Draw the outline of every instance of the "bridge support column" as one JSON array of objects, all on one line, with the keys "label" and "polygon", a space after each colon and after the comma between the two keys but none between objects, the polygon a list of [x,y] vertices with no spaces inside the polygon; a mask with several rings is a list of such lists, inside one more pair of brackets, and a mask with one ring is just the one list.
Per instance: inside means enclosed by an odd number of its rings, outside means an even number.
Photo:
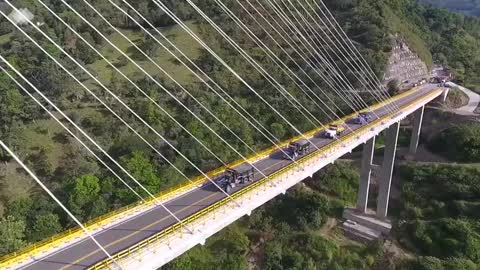
[{"label": "bridge support column", "polygon": [[445,102],[448,96],[449,92],[449,88],[445,88],[443,91],[442,96],[441,94],[441,98],[442,102]]},{"label": "bridge support column", "polygon": [[362,156],[360,180],[359,190],[358,194],[356,207],[357,211],[362,213],[366,213],[368,201],[370,184],[372,169],[372,164],[374,151],[375,141],[375,137],[368,140],[364,146]]},{"label": "bridge support column", "polygon": [[399,132],[400,125],[399,121],[388,128],[386,132],[386,144],[385,149],[384,158],[381,169],[379,183],[379,192],[377,200],[377,209],[376,213],[378,218],[383,219],[387,217],[388,208],[390,192],[395,157]]},{"label": "bridge support column", "polygon": [[415,155],[417,151],[419,143],[420,136],[423,119],[424,111],[425,106],[423,106],[417,110],[414,114],[414,119],[412,133],[410,143],[409,152],[411,155]]}]

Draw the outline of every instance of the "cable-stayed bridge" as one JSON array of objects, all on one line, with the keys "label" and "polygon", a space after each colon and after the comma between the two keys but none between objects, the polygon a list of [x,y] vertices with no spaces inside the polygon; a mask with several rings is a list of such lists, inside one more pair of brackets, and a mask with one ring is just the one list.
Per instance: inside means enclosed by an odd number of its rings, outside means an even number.
[{"label": "cable-stayed bridge", "polygon": [[[400,121],[411,114],[415,115],[415,127],[412,137],[411,152],[417,149],[424,105],[441,96],[445,98],[447,90],[428,84],[393,97],[389,94],[322,2],[262,1],[236,1],[239,8],[259,26],[269,40],[287,55],[287,61],[276,55],[264,40],[251,31],[244,21],[220,0],[212,0],[289,79],[293,81],[302,95],[307,96],[316,106],[315,111],[308,109],[255,59],[192,1],[185,0],[221,37],[271,85],[293,109],[318,128],[306,133],[302,132],[285,115],[272,105],[232,67],[181,20],[162,1],[152,0],[156,7],[169,16],[207,52],[259,99],[289,127],[299,135],[287,141],[281,141],[257,119],[244,108],[157,29],[129,2],[108,0],[112,7],[123,14],[184,66],[244,120],[273,144],[271,148],[256,152],[192,94],[166,70],[133,42],[129,42],[180,89],[254,153],[246,157],[232,146],[205,121],[174,95],[159,80],[113,43],[83,15],[66,1],[60,1],[67,9],[142,72],[149,79],[196,119],[216,137],[239,156],[237,163],[225,164],[206,144],[196,137],[142,88],[120,70],[73,27],[55,13],[53,8],[39,0],[38,4],[82,41],[140,93],[225,166],[205,173],[173,145],[108,87],[80,63],[40,27],[30,21],[29,30],[17,25],[2,10],[0,14],[82,88],[165,161],[190,181],[186,184],[158,196],[153,194],[122,166],[92,137],[37,88],[19,69],[0,53],[1,70],[54,119],[93,156],[133,193],[139,197],[139,203],[124,208],[83,225],[0,138],[1,146],[24,168],[80,227],[3,258],[0,264],[1,269],[156,269],[198,244],[204,243],[205,239],[263,204],[360,145],[365,144],[360,187],[357,208],[358,212],[365,212],[368,195],[374,139],[381,132],[387,129],[387,140],[377,208],[377,218],[384,221],[387,217],[389,194]],[[80,80],[37,40],[39,35],[47,40],[121,105],[199,173],[199,177],[190,179],[172,163],[112,107]],[[253,174],[247,181],[240,181],[235,174],[230,175],[231,190],[224,187],[228,167],[237,172],[252,170]],[[91,2],[82,0],[83,4],[99,17],[111,29],[128,40]],[[301,141],[309,143],[310,151],[298,152],[288,144]],[[335,96],[355,113],[346,116],[330,96]],[[359,91],[340,67],[344,65],[362,87]],[[345,128],[343,133],[329,137],[325,133],[334,126]],[[138,185],[150,198],[143,198],[132,186]],[[316,116],[316,111],[324,114],[329,121],[322,123]],[[365,95],[377,102],[372,107],[367,103]],[[368,119],[359,120],[359,113],[369,114]],[[328,89],[319,86],[318,81],[323,81]],[[12,9],[17,10],[16,6],[5,0]],[[289,46],[285,48],[279,45],[280,40]],[[291,51],[299,58],[292,58]]]},{"label": "cable-stayed bridge", "polygon": [[[364,144],[386,129],[392,128],[398,130],[399,122],[410,114],[421,111],[426,104],[445,94],[445,90],[439,89],[433,85],[427,85],[418,89],[414,89],[400,96],[393,98],[399,110],[389,114],[383,103],[372,108],[381,117],[367,125],[348,124],[352,131],[346,132],[337,142],[322,137],[322,128],[305,134],[319,149],[294,162],[284,159],[281,152],[269,149],[250,160],[268,177],[264,178],[257,174],[253,182],[238,187],[228,197],[213,186],[209,181],[202,179],[158,198],[181,219],[182,223],[178,222],[160,206],[156,205],[154,201],[127,209],[88,226],[95,233],[94,237],[127,269],[153,269],[166,263],[195,245],[203,243],[207,237],[215,233],[274,197],[285,192],[291,187],[360,145]],[[82,269],[101,269],[113,267],[113,263],[91,239],[80,231],[76,234],[68,235],[47,245],[4,264],[7,269]],[[224,171],[213,171],[212,178],[219,177]],[[414,144],[418,143],[418,135],[411,137]],[[388,207],[388,194],[382,203]],[[233,168],[247,165],[243,163]],[[387,178],[388,183],[392,180]]]}]

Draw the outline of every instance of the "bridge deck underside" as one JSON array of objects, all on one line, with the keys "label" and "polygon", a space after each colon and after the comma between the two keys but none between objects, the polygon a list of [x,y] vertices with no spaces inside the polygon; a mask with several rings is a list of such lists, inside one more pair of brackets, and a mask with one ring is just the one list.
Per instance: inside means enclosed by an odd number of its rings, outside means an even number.
[{"label": "bridge deck underside", "polygon": [[[157,206],[128,220],[100,232],[95,235],[96,240],[105,247],[110,254],[115,254],[167,228],[177,222],[162,207]],[[48,270],[67,269],[78,270],[87,268],[102,260],[106,259],[106,256],[91,239],[87,238],[62,249],[57,252],[28,264],[20,269],[37,270]],[[185,218],[210,205],[220,200],[226,196],[211,184],[205,183],[203,186],[169,201],[165,205],[181,219]],[[269,157],[256,162],[255,166],[262,171],[263,174],[268,175],[288,165],[291,161],[283,159],[281,153],[276,152]],[[429,85],[395,101],[396,105],[400,107],[410,103],[422,96],[431,92],[434,88],[434,86]],[[311,140],[318,148],[322,148],[332,142],[332,140],[323,138],[318,133]],[[356,130],[361,126],[353,124],[348,124],[349,127],[342,136]],[[389,113],[384,106],[375,111],[376,115],[383,116]],[[261,173],[255,172],[255,182],[262,178]],[[247,184],[236,188],[234,192],[246,186]],[[313,151],[317,148],[312,147]]]}]

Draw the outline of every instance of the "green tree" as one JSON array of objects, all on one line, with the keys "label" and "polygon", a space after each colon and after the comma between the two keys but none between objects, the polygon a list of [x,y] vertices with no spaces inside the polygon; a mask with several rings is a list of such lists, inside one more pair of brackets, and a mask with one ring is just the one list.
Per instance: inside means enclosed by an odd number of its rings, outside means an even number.
[{"label": "green tree", "polygon": [[214,264],[214,257],[210,251],[203,246],[199,246],[201,247],[196,247],[190,250],[183,255],[179,257],[172,262],[165,266],[166,269],[171,270],[201,270],[212,269],[212,265]]},{"label": "green tree", "polygon": [[69,205],[73,212],[79,216],[83,218],[88,216],[92,209],[95,209],[94,204],[99,197],[101,189],[100,180],[96,176],[90,175],[85,175],[75,179],[69,183],[65,193],[69,196]]},{"label": "green tree", "polygon": [[0,218],[0,254],[4,255],[17,250],[25,246],[27,243],[24,239],[26,226],[25,222],[21,220],[17,220],[11,216],[9,216]]},{"label": "green tree", "polygon": [[417,261],[415,269],[422,270],[442,270],[444,269],[442,260],[439,259],[435,257],[419,257],[417,260]]},{"label": "green tree", "polygon": [[39,241],[53,235],[62,231],[64,229],[60,223],[58,215],[51,213],[45,213],[47,214],[42,214],[35,217],[35,221],[34,221],[32,230],[29,235],[28,239],[31,239],[31,241]]},{"label": "green tree", "polygon": [[21,198],[17,198],[14,200],[9,202],[7,206],[6,216],[11,216],[15,218],[17,220],[21,220],[25,221],[29,219],[29,215],[33,208],[34,202],[32,198],[30,197],[19,197]]},{"label": "green tree", "polygon": [[440,135],[430,143],[430,148],[435,151],[439,151],[443,152],[451,159],[467,162],[476,162],[480,161],[480,125],[476,124],[462,124],[448,129],[439,134]]},{"label": "green tree", "polygon": [[307,181],[308,185],[319,191],[327,192],[332,195],[338,196],[339,199],[351,204],[355,202],[358,186],[360,175],[359,177],[358,169],[354,167],[352,163],[348,162],[338,162],[333,165],[329,166],[315,174],[312,179]]},{"label": "green tree", "polygon": [[445,264],[445,270],[477,270],[479,266],[470,260],[462,258],[449,258],[445,261],[444,266]]},{"label": "green tree", "polygon": [[[121,162],[130,173],[151,192],[154,193],[158,192],[163,184],[161,180],[158,176],[157,171],[154,165],[149,158],[144,152],[136,151],[131,154],[121,158]],[[137,188],[139,191],[141,189]]]},{"label": "green tree", "polygon": [[11,129],[14,122],[19,120],[22,116],[23,97],[17,89],[11,79],[9,79],[3,72],[0,76],[0,134],[7,132]]},{"label": "green tree", "polygon": [[283,249],[282,244],[274,241],[267,244],[265,248],[265,269],[272,269],[270,270],[279,269],[283,269],[282,265]]},{"label": "green tree", "polygon": [[209,246],[214,250],[219,251],[227,251],[227,253],[240,254],[245,254],[249,248],[250,242],[244,231],[237,224],[233,224],[228,227],[219,234]]},{"label": "green tree", "polygon": [[387,85],[387,89],[389,94],[392,96],[396,95],[398,93],[400,85],[400,83],[398,79],[394,79],[390,81],[389,81]]},{"label": "green tree", "polygon": [[290,193],[289,193],[278,202],[271,210],[275,219],[275,223],[285,222],[294,229],[305,229],[309,228],[314,229],[318,229],[323,225],[327,218],[327,214],[329,214],[331,210],[330,205],[330,201],[323,195],[319,193],[306,191],[300,189]]},{"label": "green tree", "polygon": [[44,177],[48,177],[52,175],[54,170],[53,165],[50,160],[49,155],[51,152],[51,148],[47,147],[48,146],[43,146],[39,151],[39,152],[31,156],[29,159],[33,164],[33,167],[36,173]]},{"label": "green tree", "polygon": [[278,123],[275,123],[271,124],[271,127],[273,135],[277,138],[280,139],[284,138],[284,137],[286,133],[285,129],[282,124]]}]

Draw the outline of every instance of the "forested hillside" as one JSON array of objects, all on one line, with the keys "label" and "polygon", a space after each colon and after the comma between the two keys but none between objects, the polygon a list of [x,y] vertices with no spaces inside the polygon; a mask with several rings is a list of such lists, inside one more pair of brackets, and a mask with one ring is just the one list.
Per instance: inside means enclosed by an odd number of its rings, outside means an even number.
[{"label": "forested hillside", "polygon": [[[468,16],[418,4],[415,0],[386,0],[376,1],[365,0],[361,1],[327,1],[337,13],[351,37],[373,49],[366,53],[376,55],[375,59],[384,60],[385,54],[379,54],[379,52],[389,53],[389,42],[388,35],[397,33],[406,40],[416,53],[430,66],[435,62],[451,68],[457,80],[474,89],[480,89],[479,79],[480,71],[480,18]],[[385,61],[378,61],[376,65],[380,65]]]},{"label": "forested hillside", "polygon": [[476,0],[419,0],[421,4],[422,3],[425,4],[429,4],[436,7],[449,9],[453,11],[460,12],[464,13],[468,15],[479,16],[480,14],[480,1]]},{"label": "forested hillside", "polygon": [[[177,59],[168,53],[124,14],[104,0],[89,1],[121,32],[116,31],[81,1],[71,1],[72,7],[86,18],[103,34],[144,69],[139,69],[69,8],[55,0],[43,1],[68,23],[146,93],[149,99],[109,65],[77,36],[60,22],[36,0],[10,1],[18,7],[28,7],[43,30],[93,75],[88,75],[31,26],[22,28],[35,38],[43,48],[62,63],[83,83],[83,87],[62,70],[27,38],[4,19],[0,19],[0,53],[74,121],[95,139],[112,157],[153,193],[187,182],[189,177],[198,176],[199,172],[155,134],[152,129],[163,136],[185,156],[202,170],[207,171],[239,158],[234,149],[245,155],[272,145],[268,140],[216,95],[196,76],[179,62],[188,57],[237,102],[279,140],[289,138],[296,134],[267,104],[279,111],[301,131],[312,129],[316,124],[306,120],[272,85],[243,59],[184,1],[163,1],[253,87],[266,99],[264,103],[176,24],[151,1],[145,0],[130,1],[158,31],[173,41],[185,54]],[[7,75],[2,73],[0,77],[0,137],[14,149],[81,221],[86,221],[138,200],[135,196],[15,84]],[[391,36],[397,33],[406,39],[420,56],[431,65],[434,59],[450,66],[466,84],[475,84],[480,72],[479,20],[421,6],[410,0],[328,0],[327,4],[377,75],[381,78],[391,47]],[[6,254],[71,227],[73,223],[59,207],[4,153],[0,153],[0,254]],[[320,121],[325,122],[332,116],[319,111],[317,103],[307,98],[293,82],[210,0],[197,0],[198,4],[283,86]],[[321,213],[306,212],[306,220],[287,220],[288,226],[298,226],[294,230],[323,249],[323,240],[311,239],[306,229],[312,222],[314,230],[326,220],[322,217],[342,207],[337,204]],[[296,245],[282,252],[273,243],[270,252],[272,269],[285,260],[296,262],[303,247]],[[311,264],[310,260],[329,256],[332,268],[343,251],[338,246],[319,256],[316,250],[308,250],[313,254],[297,265],[297,270]],[[150,142],[150,147],[110,113],[86,88],[108,104]],[[252,31],[264,37],[262,31],[234,0],[223,1],[251,27]],[[153,128],[148,128],[102,88],[100,83],[115,93]],[[325,198],[316,193],[305,200],[296,193],[286,199],[303,204],[324,202]],[[351,109],[331,92],[329,106],[338,105],[337,114],[347,114]],[[189,108],[232,146],[227,146],[185,108]],[[287,59],[285,54],[270,41],[266,44],[283,59]],[[218,156],[218,160],[187,133],[193,134]],[[310,87],[326,87],[326,82],[318,78]],[[358,255],[354,255],[344,264],[353,265],[358,263]],[[365,254],[376,256],[376,250],[361,250]],[[294,55],[308,73],[314,72]],[[133,43],[146,52],[147,56],[139,52]],[[134,189],[143,196],[147,196],[141,188]],[[174,117],[185,129],[173,121],[168,114]],[[361,263],[363,269],[374,262]],[[351,189],[344,195],[351,200]],[[145,72],[153,77],[158,84],[149,79]],[[353,77],[352,85],[361,87]],[[282,228],[278,230],[289,233],[289,229]],[[133,45],[122,36],[132,39]],[[148,24],[141,24],[154,32]],[[372,103],[372,99],[365,96],[367,102]],[[58,116],[52,106],[47,107]],[[155,38],[164,40],[155,32]],[[297,252],[290,257],[293,248]],[[29,93],[35,91],[28,86]],[[219,119],[214,118],[205,108]]]}]

